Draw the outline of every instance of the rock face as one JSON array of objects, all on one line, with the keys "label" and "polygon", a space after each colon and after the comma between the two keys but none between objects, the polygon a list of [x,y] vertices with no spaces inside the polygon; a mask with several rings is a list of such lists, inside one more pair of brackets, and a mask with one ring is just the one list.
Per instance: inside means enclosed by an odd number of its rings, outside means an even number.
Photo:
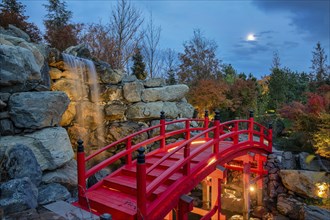
[{"label": "rock face", "polygon": [[189,90],[189,87],[185,85],[174,85],[172,86],[168,86],[157,88],[151,88],[143,90],[142,95],[142,100],[145,102],[166,101],[177,101],[183,99],[186,94]]},{"label": "rock face", "polygon": [[54,128],[49,128],[29,134],[24,135],[33,139],[34,140],[38,140],[37,146],[40,154],[34,154],[38,155],[37,160],[40,161],[45,161],[46,166],[41,166],[44,171],[48,167],[49,170],[55,169],[60,167],[71,160],[74,155],[68,135],[65,129],[60,127],[52,127]]},{"label": "rock face", "polygon": [[1,62],[0,77],[0,92],[9,92],[28,91],[37,87],[41,82],[41,76],[40,69],[35,60],[33,54],[30,50],[24,48],[13,46],[4,45],[0,45],[0,58]]},{"label": "rock face", "polygon": [[44,185],[38,188],[39,193],[38,196],[38,202],[40,205],[44,205],[49,203],[61,200],[66,200],[70,198],[70,194],[69,192],[65,187],[61,185],[56,183],[51,183],[53,184],[45,185]]},{"label": "rock face", "polygon": [[24,178],[11,180],[7,182],[0,184],[0,207],[2,207],[5,215],[11,213],[22,211],[28,209],[32,209],[37,207],[37,203],[38,191],[35,185],[31,182],[29,178],[25,177]]},{"label": "rock face", "polygon": [[71,144],[67,133],[65,129],[60,127],[56,127],[52,128],[48,128],[37,131],[33,133],[27,134],[23,136],[5,136],[0,139],[0,148],[11,147],[15,146],[17,144],[21,144],[26,146],[31,149],[35,156],[38,163],[43,171],[46,170],[53,170],[60,167],[69,161],[73,158],[73,152]]},{"label": "rock face", "polygon": [[309,198],[318,198],[318,190],[317,183],[322,183],[324,182],[329,184],[330,182],[329,178],[327,177],[325,172],[317,172],[302,170],[281,170],[280,172],[280,176],[285,187],[290,190],[304,197]]},{"label": "rock face", "polygon": [[137,81],[133,82],[124,84],[123,90],[124,98],[129,102],[137,102],[141,101],[141,94],[144,88],[143,84],[140,82]]},{"label": "rock face", "polygon": [[39,185],[41,181],[42,173],[41,169],[31,149],[26,146],[19,144],[16,145],[12,147],[9,147],[6,149],[4,161],[4,169],[5,171],[8,175],[10,179],[16,179],[26,177],[28,177],[34,185],[38,186]]},{"label": "rock face", "polygon": [[52,126],[59,125],[62,115],[66,109],[69,103],[69,99],[64,92],[27,92],[23,93],[16,93],[11,96],[9,100],[9,111],[11,119],[14,123],[16,127],[23,128],[27,128],[38,129]]},{"label": "rock face", "polygon": [[62,185],[67,187],[69,189],[73,189],[77,184],[77,165],[76,161],[73,159],[67,163],[63,166],[53,171],[45,171],[42,177],[42,183],[48,184],[53,183],[58,183]]}]

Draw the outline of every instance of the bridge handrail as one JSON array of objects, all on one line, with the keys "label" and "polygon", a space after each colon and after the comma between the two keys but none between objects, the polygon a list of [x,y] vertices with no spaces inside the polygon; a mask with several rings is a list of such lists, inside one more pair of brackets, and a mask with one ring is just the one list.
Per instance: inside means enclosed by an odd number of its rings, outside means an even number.
[{"label": "bridge handrail", "polygon": [[[154,179],[148,186],[146,190],[147,196],[149,196],[162,184],[172,175],[180,169],[184,167],[188,163],[205,148],[210,147],[215,143],[215,139],[210,139],[203,144],[197,149],[190,153],[188,157],[184,157],[177,161],[168,169]],[[215,126],[210,128],[188,140],[180,144],[176,149],[165,155],[157,161],[158,162],[147,169],[146,174],[150,173],[157,165],[159,165],[176,152],[182,149],[189,144],[195,140],[208,133],[215,130]],[[238,131],[231,131],[227,133],[222,134],[219,138],[219,142],[225,140],[229,138],[233,138],[238,134],[250,133],[251,131],[247,129],[243,129]],[[233,121],[228,121],[227,125],[235,121],[235,123],[240,122],[246,122],[250,123],[250,120],[235,120]],[[259,132],[255,132],[260,136],[264,136],[266,135]],[[263,146],[270,147],[263,143],[262,143]],[[243,143],[245,141],[238,141]],[[224,124],[220,124],[221,127]],[[259,139],[262,140],[262,138]]]},{"label": "bridge handrail", "polygon": [[161,127],[161,124],[159,124],[157,125],[143,129],[132,134],[116,141],[98,150],[92,154],[87,157],[86,158],[86,162],[94,157],[107,150],[115,146],[128,140],[128,139],[132,139],[137,136],[141,134],[152,130],[157,128]]}]

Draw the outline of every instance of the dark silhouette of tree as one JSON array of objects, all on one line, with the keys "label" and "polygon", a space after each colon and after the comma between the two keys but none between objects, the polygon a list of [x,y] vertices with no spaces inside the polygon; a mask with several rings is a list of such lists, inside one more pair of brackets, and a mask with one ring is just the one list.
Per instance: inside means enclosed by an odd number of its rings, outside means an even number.
[{"label": "dark silhouette of tree", "polygon": [[163,53],[163,59],[162,61],[164,74],[164,78],[166,78],[166,81],[168,85],[172,85],[177,84],[177,80],[178,64],[177,54],[173,49],[167,48]]},{"label": "dark silhouette of tree", "polygon": [[327,64],[327,55],[325,54],[324,47],[323,49],[320,42],[318,42],[315,47],[313,53],[312,63],[311,70],[312,78],[318,82],[323,82],[321,81],[329,80],[329,68],[330,68]]},{"label": "dark silhouette of tree", "polygon": [[215,52],[216,53],[217,46],[215,42],[204,37],[199,29],[195,30],[194,31],[192,39],[184,44],[184,53],[179,54],[179,60],[181,61],[180,68],[178,74],[179,78],[182,83],[191,84],[197,82],[198,80],[216,78],[220,71],[219,65],[221,61],[217,59]]},{"label": "dark silhouette of tree", "polygon": [[54,47],[62,51],[71,46],[78,44],[78,34],[81,29],[81,25],[75,24],[70,23],[70,19],[72,18],[72,12],[66,9],[66,2],[59,0],[48,0],[49,5],[44,5],[48,13],[46,14],[44,22],[46,29],[46,33],[44,37],[51,47]]},{"label": "dark silhouette of tree", "polygon": [[42,41],[41,40],[41,36],[40,31],[36,25],[27,21],[29,17],[25,15],[25,8],[26,6],[19,2],[15,0],[2,0],[2,3],[0,3],[0,26],[1,26],[7,29],[9,24],[13,25],[27,33],[30,37],[31,41],[36,42]]},{"label": "dark silhouette of tree", "polygon": [[276,68],[276,69],[280,69],[281,67],[280,59],[278,51],[274,51],[273,53],[273,57],[271,69],[272,70]]},{"label": "dark silhouette of tree", "polygon": [[84,25],[84,28],[81,34],[81,36],[79,40],[79,43],[83,43],[88,46],[89,49],[91,53],[91,55],[97,58],[110,64],[113,69],[116,63],[116,58],[114,53],[113,52],[116,48],[115,41],[112,35],[112,33],[111,29],[109,25],[104,25],[100,23],[97,24],[93,23],[92,24]]},{"label": "dark silhouette of tree", "polygon": [[143,22],[143,20],[141,16],[141,12],[132,5],[130,1],[124,0],[118,0],[116,5],[112,12],[111,28],[113,32],[113,35],[116,47],[113,52],[116,59],[113,68],[119,69],[123,69],[127,65],[129,60],[133,55],[138,45],[142,38],[142,34],[139,33],[139,30]]},{"label": "dark silhouette of tree", "polygon": [[155,26],[152,15],[151,13],[150,16],[147,26],[147,27],[144,32],[143,47],[143,51],[144,57],[150,78],[152,78],[156,76],[160,73],[160,60],[159,47],[158,49],[159,43],[161,30],[161,26]]},{"label": "dark silhouette of tree", "polygon": [[140,48],[136,48],[135,53],[132,58],[133,61],[132,72],[138,79],[142,80],[146,79],[147,75],[146,71],[145,70],[145,63],[143,61],[143,57],[141,53],[141,49]]}]

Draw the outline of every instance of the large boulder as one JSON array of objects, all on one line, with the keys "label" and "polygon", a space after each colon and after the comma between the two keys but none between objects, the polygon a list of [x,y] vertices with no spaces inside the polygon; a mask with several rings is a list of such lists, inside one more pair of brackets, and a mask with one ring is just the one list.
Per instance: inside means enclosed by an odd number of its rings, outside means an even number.
[{"label": "large boulder", "polygon": [[290,218],[291,219],[299,219],[299,211],[302,207],[303,209],[304,204],[295,199],[293,196],[291,196],[284,194],[279,194],[277,200],[277,209],[281,214]]},{"label": "large boulder", "polygon": [[3,210],[5,215],[10,213],[19,212],[28,209],[32,209],[37,207],[37,203],[38,191],[35,185],[31,181],[28,177],[25,177],[20,179],[14,179],[4,183],[0,183],[0,206]]},{"label": "large boulder", "polygon": [[77,57],[82,57],[88,59],[92,59],[91,54],[89,50],[85,44],[78,44],[80,45],[72,46],[70,47],[65,50],[64,53],[70,54]]},{"label": "large boulder", "polygon": [[6,34],[8,34],[12,36],[24,39],[26,41],[30,41],[30,38],[28,34],[20,29],[13,25],[9,24],[7,30],[6,29]]},{"label": "large boulder", "polygon": [[142,95],[142,100],[145,102],[166,101],[178,101],[182,99],[186,94],[189,90],[189,86],[182,84],[180,85],[175,85],[162,87],[156,88],[150,88],[143,90]]},{"label": "large boulder", "polygon": [[160,112],[164,110],[166,117],[172,118],[176,118],[179,114],[179,111],[175,103],[171,102],[163,102],[159,101],[157,102],[152,102],[148,103],[140,102],[134,104],[128,107],[128,109],[126,113],[127,118],[131,120],[137,120],[152,119],[156,119],[160,117]]},{"label": "large boulder", "polygon": [[26,137],[30,137],[38,141],[39,146],[38,147],[41,154],[42,152],[42,159],[46,159],[50,165],[49,169],[55,169],[60,167],[66,163],[73,159],[74,155],[67,131],[61,127],[51,127],[53,128],[48,128],[25,135]]},{"label": "large boulder", "polygon": [[125,104],[120,101],[114,101],[109,104],[105,106],[105,115],[108,120],[121,120],[125,119],[125,114],[127,107]]},{"label": "large boulder", "polygon": [[304,208],[300,210],[299,215],[300,218],[298,219],[314,220],[329,219],[330,215],[330,211],[326,209],[321,208],[316,206],[312,206],[310,205],[308,206],[304,206]]},{"label": "large boulder", "polygon": [[42,185],[42,186],[38,188],[39,193],[38,196],[38,204],[40,205],[44,205],[53,202],[61,200],[66,200],[70,198],[71,196],[69,192],[65,187],[60,184],[56,183],[52,183],[47,185]]},{"label": "large boulder", "polygon": [[141,101],[141,94],[144,88],[143,84],[142,83],[138,81],[136,81],[129,83],[125,83],[123,87],[123,91],[124,97],[128,102],[132,102],[132,103]]},{"label": "large boulder", "polygon": [[327,176],[325,172],[318,172],[299,170],[280,170],[279,174],[282,180],[283,185],[289,190],[290,190],[306,198],[319,198],[320,196],[320,192],[319,194],[320,189],[318,184],[322,183],[326,183],[329,184],[330,180]]},{"label": "large boulder", "polygon": [[38,186],[41,182],[42,172],[40,166],[37,161],[35,156],[30,148],[21,144],[17,144],[13,146],[6,148],[3,168],[7,174],[10,179],[15,179],[19,178],[28,177],[34,185]]},{"label": "large boulder", "polygon": [[[119,140],[129,135],[139,131],[148,127],[145,123],[137,122],[123,122],[121,123],[114,123],[109,126],[108,131],[108,136],[107,138],[108,140],[113,142],[114,141]],[[143,133],[143,134],[136,136],[132,141],[133,143],[140,142],[147,139],[148,137],[147,133]]]},{"label": "large boulder", "polygon": [[183,101],[179,102],[177,102],[176,105],[179,113],[181,117],[186,118],[192,118],[193,114],[194,114],[194,110],[195,110],[193,106],[187,102]]},{"label": "large boulder", "polygon": [[70,189],[71,189],[77,186],[77,165],[76,161],[73,159],[67,163],[63,166],[55,170],[51,171],[45,171],[42,177],[42,183],[50,184],[51,183],[58,183]]},{"label": "large boulder", "polygon": [[100,78],[101,83],[110,84],[117,84],[122,81],[123,77],[124,77],[124,73],[122,70],[112,69],[110,65],[110,64],[107,63],[99,60],[94,62],[96,70]]},{"label": "large boulder", "polygon": [[27,134],[23,136],[5,136],[0,138],[0,149],[5,149],[9,147],[15,146],[17,144],[21,144],[26,146],[30,148],[33,152],[42,170],[53,170],[58,168],[62,166],[73,158],[74,154],[72,148],[68,135],[65,129],[60,127],[53,127],[40,130],[33,133]]},{"label": "large boulder", "polygon": [[291,170],[292,169],[296,169],[296,163],[295,156],[291,153],[293,152],[285,151],[287,152],[283,152],[282,157],[282,168],[285,169]]},{"label": "large boulder", "polygon": [[166,83],[164,78],[152,78],[145,80],[143,83],[146,88],[162,87],[165,86]]},{"label": "large boulder", "polygon": [[23,128],[39,129],[41,128],[59,125],[62,115],[68,106],[70,100],[64,92],[52,92],[49,91],[45,92],[34,92],[16,93],[11,96],[9,100],[9,106],[11,119],[14,123],[16,127]]},{"label": "large boulder", "polygon": [[42,81],[41,77],[40,68],[36,62],[33,54],[30,50],[20,47],[5,45],[0,44],[0,66],[1,64],[0,73],[0,92],[16,92],[29,91],[37,88]]},{"label": "large boulder", "polygon": [[297,155],[297,156],[299,168],[303,170],[317,171],[321,171],[325,169],[321,166],[321,162],[329,171],[330,167],[330,162],[327,160],[320,158],[319,159],[314,155],[312,155],[306,152],[302,152]]},{"label": "large boulder", "polygon": [[123,90],[121,86],[115,85],[107,85],[102,87],[101,86],[101,90],[100,94],[101,98],[100,101],[109,102],[117,100],[122,100],[123,98]]}]

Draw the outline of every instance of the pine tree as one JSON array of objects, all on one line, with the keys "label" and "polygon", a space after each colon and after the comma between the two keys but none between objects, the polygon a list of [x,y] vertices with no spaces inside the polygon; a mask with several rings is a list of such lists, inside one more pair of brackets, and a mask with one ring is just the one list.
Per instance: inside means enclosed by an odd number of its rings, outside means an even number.
[{"label": "pine tree", "polygon": [[166,81],[168,85],[173,85],[177,84],[177,79],[176,81],[175,74],[176,76],[174,69],[169,69],[167,73],[167,77]]},{"label": "pine tree", "polygon": [[44,5],[47,11],[46,18],[44,22],[46,29],[45,39],[49,43],[51,47],[54,47],[62,51],[71,46],[78,44],[78,38],[77,36],[81,26],[70,23],[70,19],[72,18],[72,12],[66,9],[66,4],[64,1],[56,0],[49,0],[49,5]]},{"label": "pine tree", "polygon": [[313,79],[317,81],[317,82],[321,82],[326,80],[329,79],[329,67],[327,64],[327,55],[325,54],[324,47],[323,49],[320,42],[318,42],[315,47],[313,53],[312,65],[311,67],[312,71],[311,72]]},{"label": "pine tree", "polygon": [[37,42],[41,41],[41,36],[40,31],[36,25],[32,23],[28,22],[27,23],[28,16],[24,15],[26,6],[21,3],[16,1],[17,0],[2,0],[2,3],[0,3],[0,26],[7,28],[9,24],[13,25],[27,33],[30,37],[32,42]]},{"label": "pine tree", "polygon": [[133,73],[137,78],[138,79],[142,80],[146,79],[147,75],[146,71],[145,70],[145,63],[143,62],[143,58],[141,53],[141,49],[139,48],[137,48],[134,55],[133,55],[132,59],[134,63],[133,64],[132,68],[131,68]]}]

